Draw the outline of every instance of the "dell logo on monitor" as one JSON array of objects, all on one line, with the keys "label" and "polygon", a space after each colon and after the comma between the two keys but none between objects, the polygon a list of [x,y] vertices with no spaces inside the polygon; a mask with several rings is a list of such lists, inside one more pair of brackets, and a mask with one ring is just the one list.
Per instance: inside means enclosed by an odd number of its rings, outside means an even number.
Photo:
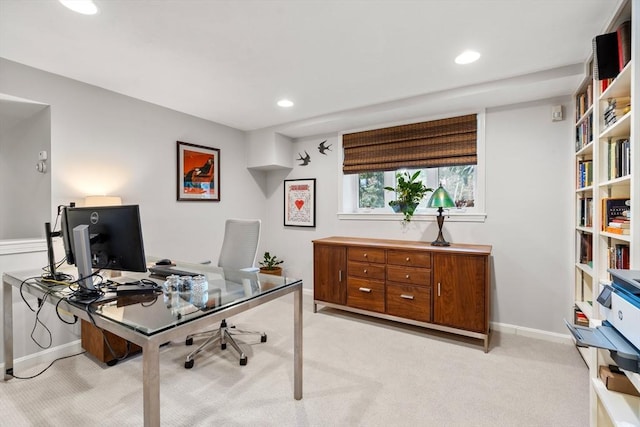
[{"label": "dell logo on monitor", "polygon": [[96,211],[92,212],[90,216],[90,220],[91,224],[97,224],[99,220],[99,216],[98,212],[94,212]]}]

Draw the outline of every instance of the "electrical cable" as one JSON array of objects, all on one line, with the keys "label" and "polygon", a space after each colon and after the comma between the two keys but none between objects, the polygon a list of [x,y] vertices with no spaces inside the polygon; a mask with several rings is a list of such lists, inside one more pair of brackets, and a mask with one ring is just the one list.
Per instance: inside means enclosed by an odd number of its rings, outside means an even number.
[{"label": "electrical cable", "polygon": [[42,374],[50,368],[57,361],[77,356],[86,353],[86,351],[83,351],[72,355],[66,356],[61,357],[54,360],[45,368],[39,372],[33,375],[24,377],[20,376],[18,376],[12,373],[6,375],[10,375],[13,378],[17,379],[26,380],[35,378]]}]

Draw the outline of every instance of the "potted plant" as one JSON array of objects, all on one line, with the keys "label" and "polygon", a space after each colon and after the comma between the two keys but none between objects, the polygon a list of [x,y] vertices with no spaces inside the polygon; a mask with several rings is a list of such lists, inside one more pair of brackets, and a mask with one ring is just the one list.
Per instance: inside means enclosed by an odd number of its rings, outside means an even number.
[{"label": "potted plant", "polygon": [[285,261],[277,259],[277,256],[273,255],[272,257],[269,252],[265,252],[263,256],[263,260],[259,264],[261,265],[260,272],[262,273],[280,276],[282,275],[282,268],[278,266]]},{"label": "potted plant", "polygon": [[388,203],[395,212],[401,212],[405,215],[403,221],[409,222],[415,210],[418,205],[428,192],[433,192],[432,188],[426,187],[422,181],[418,179],[422,171],[417,171],[412,175],[406,170],[405,172],[396,174],[396,187],[383,187],[388,191],[394,191],[396,194],[396,199]]}]

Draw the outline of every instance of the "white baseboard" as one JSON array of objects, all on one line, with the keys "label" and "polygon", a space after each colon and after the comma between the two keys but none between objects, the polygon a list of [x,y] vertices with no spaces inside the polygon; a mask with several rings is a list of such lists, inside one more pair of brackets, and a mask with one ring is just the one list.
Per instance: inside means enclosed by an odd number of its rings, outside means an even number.
[{"label": "white baseboard", "polygon": [[[25,376],[30,375],[23,372],[37,366],[48,363],[59,358],[73,355],[83,351],[80,340],[75,340],[75,341],[52,348],[41,351],[37,353],[31,354],[14,360],[13,366],[14,372],[17,376]],[[0,364],[3,373],[5,370],[5,363]]]},{"label": "white baseboard", "polygon": [[554,342],[573,345],[574,342],[569,334],[561,334],[542,330],[507,324],[491,322],[491,329],[499,332],[512,334]]}]

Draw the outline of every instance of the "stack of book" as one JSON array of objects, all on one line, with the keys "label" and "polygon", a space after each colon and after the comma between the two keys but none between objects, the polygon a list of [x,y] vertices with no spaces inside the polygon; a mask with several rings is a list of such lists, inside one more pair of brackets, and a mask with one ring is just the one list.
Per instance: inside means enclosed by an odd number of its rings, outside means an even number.
[{"label": "stack of book", "polygon": [[574,310],[574,324],[582,326],[589,326],[589,320],[585,314],[577,307],[575,307]]},{"label": "stack of book", "polygon": [[603,231],[610,233],[617,234],[626,235],[630,234],[630,200],[626,198],[611,198],[609,199],[603,199]]},{"label": "stack of book", "polygon": [[603,112],[604,127],[605,129],[614,124],[623,116],[630,110],[630,98],[622,98],[618,99],[614,98],[609,100],[607,105]]}]

